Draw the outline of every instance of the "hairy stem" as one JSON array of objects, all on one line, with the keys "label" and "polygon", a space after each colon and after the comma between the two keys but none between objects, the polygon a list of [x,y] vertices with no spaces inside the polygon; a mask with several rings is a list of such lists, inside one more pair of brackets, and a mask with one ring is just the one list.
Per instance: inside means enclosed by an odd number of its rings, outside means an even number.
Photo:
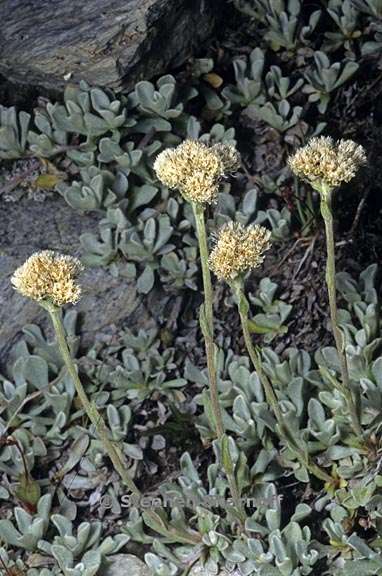
[{"label": "hairy stem", "polygon": [[217,382],[217,374],[215,362],[215,354],[213,316],[213,295],[210,270],[209,271],[208,260],[209,254],[208,249],[206,228],[204,218],[204,209],[199,205],[193,204],[199,245],[204,291],[204,304],[205,330],[202,326],[204,336],[210,387],[211,404],[215,421],[215,429],[217,438],[221,438],[224,434],[224,428],[221,409],[219,401]]},{"label": "hairy stem", "polygon": [[336,298],[336,281],[335,252],[334,235],[330,191],[328,190],[326,194],[322,194],[321,207],[321,211],[325,224],[327,254],[326,271],[326,280],[328,292],[331,321],[338,356],[340,364],[342,383],[341,389],[346,401],[352,425],[354,432],[359,439],[363,441],[363,433],[352,392],[351,388],[346,356],[344,339],[339,327],[338,318],[338,312]]},{"label": "hairy stem", "polygon": [[333,478],[324,470],[314,463],[304,451],[299,446],[283,417],[277,397],[271,383],[263,369],[260,354],[253,344],[249,326],[249,305],[240,283],[238,283],[233,288],[237,298],[238,308],[245,342],[248,353],[253,364],[265,393],[266,399],[273,411],[278,424],[281,436],[289,448],[295,455],[299,462],[314,475],[325,482],[331,484],[333,483]]},{"label": "hairy stem", "polygon": [[[221,408],[219,400],[217,381],[217,374],[215,358],[214,329],[213,306],[213,295],[211,277],[208,262],[209,255],[203,205],[192,203],[196,224],[197,235],[198,239],[202,272],[204,291],[204,296],[203,317],[201,320],[201,326],[205,342],[209,383],[211,407],[215,423],[215,431],[217,439],[221,442],[225,434]],[[240,495],[235,476],[232,472],[234,467],[231,461],[230,466],[225,469],[231,492],[232,498],[243,522],[246,518],[246,514],[241,502]]]},{"label": "hairy stem", "polygon": [[[52,305],[47,304],[45,307],[49,312],[55,332],[58,346],[67,370],[73,381],[77,393],[83,407],[90,420],[93,424],[106,453],[110,458],[115,469],[119,474],[123,482],[133,495],[140,499],[142,494],[127,470],[127,465],[124,458],[122,450],[116,441],[110,441],[110,432],[95,404],[90,401],[78,375],[77,369],[71,354],[66,338],[64,327],[61,318],[61,311]],[[170,536],[182,543],[194,545],[200,543],[200,538],[198,534],[179,530],[170,526],[165,525],[163,519],[153,510],[146,510],[145,513],[150,520],[158,527],[158,531],[167,537]]]}]

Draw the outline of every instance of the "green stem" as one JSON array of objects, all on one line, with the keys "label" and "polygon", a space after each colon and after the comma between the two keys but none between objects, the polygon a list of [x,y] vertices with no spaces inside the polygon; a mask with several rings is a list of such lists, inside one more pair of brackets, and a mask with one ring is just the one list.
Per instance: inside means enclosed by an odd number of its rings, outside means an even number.
[{"label": "green stem", "polygon": [[216,436],[220,439],[224,434],[224,428],[221,409],[219,401],[215,360],[214,330],[213,321],[213,295],[211,277],[208,262],[209,255],[203,206],[193,203],[193,207],[199,245],[202,272],[204,291],[204,307],[205,325],[203,332],[205,343],[210,389],[211,403],[215,421]]},{"label": "green stem", "polygon": [[283,417],[278,400],[271,383],[264,371],[262,366],[260,354],[253,344],[249,326],[249,305],[244,293],[241,282],[232,287],[236,295],[241,324],[247,351],[254,366],[262,386],[268,403],[271,407],[278,423],[280,434],[291,451],[294,453],[300,464],[321,480],[327,483],[333,484],[333,478],[321,468],[313,462],[305,452],[300,448]]},{"label": "green stem", "polygon": [[[110,458],[115,469],[119,474],[123,482],[132,493],[140,499],[143,495],[129,474],[122,450],[118,445],[118,443],[110,440],[110,432],[95,404],[90,402],[84,389],[80,379],[67,342],[64,327],[61,318],[61,310],[53,305],[47,303],[43,306],[49,312],[55,332],[58,346],[67,370],[73,381],[77,393],[83,407],[90,420],[93,424],[100,439],[106,453]],[[179,530],[165,525],[163,519],[154,510],[146,510],[147,516],[159,527],[164,535],[172,537],[185,544],[200,544],[200,537],[195,533],[184,533],[180,534]]]},{"label": "green stem", "polygon": [[[204,291],[204,296],[203,317],[201,319],[201,326],[205,342],[211,406],[215,423],[215,430],[216,436],[221,446],[225,432],[218,392],[215,356],[214,331],[213,304],[213,295],[211,277],[208,261],[209,257],[206,228],[204,214],[204,208],[201,204],[192,203],[196,226],[200,254]],[[231,494],[242,523],[244,523],[247,517],[241,501],[240,494],[234,473],[233,474],[234,466],[229,454],[229,465],[224,468],[230,488]]]},{"label": "green stem", "polygon": [[338,356],[339,360],[342,380],[342,391],[346,401],[353,429],[357,437],[363,442],[363,432],[351,388],[346,356],[345,344],[343,336],[339,327],[336,297],[336,283],[335,250],[333,219],[331,207],[331,190],[324,190],[321,196],[321,213],[323,217],[325,225],[327,254],[326,271],[326,280],[328,292],[331,321]]},{"label": "green stem", "polygon": [[130,476],[127,471],[127,466],[120,448],[116,446],[116,443],[110,440],[109,431],[102,416],[99,412],[95,404],[90,402],[84,389],[80,379],[74,362],[70,352],[61,318],[61,311],[53,308],[49,310],[56,336],[58,345],[67,370],[73,381],[80,401],[95,429],[103,445],[115,468],[120,475],[124,483],[133,494],[140,496],[141,493]]}]

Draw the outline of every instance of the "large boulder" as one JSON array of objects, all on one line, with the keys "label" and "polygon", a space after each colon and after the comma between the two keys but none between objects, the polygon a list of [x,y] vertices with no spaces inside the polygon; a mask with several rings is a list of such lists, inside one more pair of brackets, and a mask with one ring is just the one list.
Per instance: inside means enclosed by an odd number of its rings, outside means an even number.
[{"label": "large boulder", "polygon": [[116,89],[130,89],[137,80],[150,78],[182,63],[211,35],[224,0],[88,0],[84,1],[62,0],[0,0],[0,72],[9,82],[26,84],[56,91],[62,90],[67,81],[77,82],[83,79],[90,84]]},{"label": "large boulder", "polygon": [[[50,249],[67,254],[78,255],[79,235],[84,232],[97,232],[97,218],[74,211],[59,197],[48,198],[42,203],[29,198],[22,198],[16,202],[0,203],[0,367],[6,363],[10,350],[20,337],[22,329],[26,324],[35,323],[45,328],[50,328],[45,311],[33,301],[23,297],[12,288],[10,278],[16,268],[20,265],[33,253],[41,250]],[[83,296],[76,308],[80,314],[81,341],[85,347],[94,343],[97,338],[111,333],[124,323],[132,329],[152,327],[152,316],[136,293],[134,283],[128,281],[123,275],[123,268],[121,264],[121,275],[112,274],[107,268],[87,269],[82,278]],[[167,299],[153,291],[150,303],[150,309],[153,315],[159,315]]]}]

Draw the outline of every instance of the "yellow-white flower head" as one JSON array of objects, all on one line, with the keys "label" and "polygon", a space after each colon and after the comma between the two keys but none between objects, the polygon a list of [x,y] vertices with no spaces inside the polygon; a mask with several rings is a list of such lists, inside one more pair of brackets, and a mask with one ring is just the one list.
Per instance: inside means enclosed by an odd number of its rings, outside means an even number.
[{"label": "yellow-white flower head", "polygon": [[234,146],[227,144],[219,143],[212,146],[211,149],[220,156],[220,158],[223,164],[225,174],[232,173],[236,171],[240,168],[241,160],[239,153]]},{"label": "yellow-white flower head", "polygon": [[257,267],[264,261],[264,253],[270,246],[270,231],[260,225],[248,226],[244,226],[239,223],[230,222],[224,225],[217,233],[215,245],[210,255],[209,262],[210,268],[219,279],[229,282],[248,271]]},{"label": "yellow-white flower head", "polygon": [[73,257],[60,254],[48,250],[36,253],[29,257],[23,265],[16,269],[11,279],[14,288],[23,295],[39,302],[49,302],[57,306],[61,306],[68,303],[75,303],[79,300],[81,293],[81,288],[76,279],[83,268],[79,260]]},{"label": "yellow-white flower head", "polygon": [[306,146],[298,150],[288,161],[290,169],[299,177],[309,182],[314,188],[323,193],[327,189],[331,190],[339,186],[344,182],[349,182],[356,174],[359,168],[366,163],[366,155],[363,147],[350,140],[340,140],[336,142],[330,137],[315,137],[310,140]]},{"label": "yellow-white flower head", "polygon": [[220,182],[222,177],[236,168],[238,164],[238,156],[235,152],[233,147],[221,144],[210,147],[203,143],[195,140],[186,140],[174,149],[166,150],[159,154],[154,163],[154,169],[160,181],[170,188],[179,190],[186,200],[201,204],[214,202],[217,196]]}]

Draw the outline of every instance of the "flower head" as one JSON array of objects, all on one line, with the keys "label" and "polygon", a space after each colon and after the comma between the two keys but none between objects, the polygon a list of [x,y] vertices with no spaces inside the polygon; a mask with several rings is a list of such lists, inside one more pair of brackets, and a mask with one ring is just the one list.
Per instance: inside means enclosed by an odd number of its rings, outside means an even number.
[{"label": "flower head", "polygon": [[214,146],[210,147],[201,142],[193,140],[186,140],[174,149],[164,151],[158,155],[154,164],[154,169],[159,179],[170,188],[177,188],[188,201],[199,203],[211,203],[216,199],[220,181],[224,174],[234,169],[238,161],[233,148],[225,145]]},{"label": "flower head", "polygon": [[180,180],[179,167],[179,162],[177,162],[176,153],[176,149],[166,149],[159,154],[156,159],[154,163],[154,170],[157,176],[162,183],[166,186],[170,188],[176,188],[179,184]]},{"label": "flower head", "polygon": [[209,262],[209,266],[218,278],[230,282],[240,275],[259,266],[264,261],[264,253],[270,246],[270,231],[263,227],[258,225],[246,227],[238,223],[231,222],[222,226],[217,235],[215,246],[210,255]]},{"label": "flower head", "polygon": [[23,295],[37,301],[47,301],[52,303],[57,306],[61,306],[68,303],[75,303],[80,299],[81,289],[76,280],[77,276],[82,270],[82,266],[79,260],[70,256],[62,255],[48,250],[33,254],[26,262],[15,271],[11,279],[14,288]]},{"label": "flower head", "polygon": [[349,182],[356,174],[360,166],[366,163],[366,155],[363,147],[350,140],[340,140],[336,142],[331,137],[317,137],[311,139],[307,145],[296,152],[288,161],[290,169],[299,177],[307,181],[316,189],[324,193],[323,187],[330,190],[337,187],[344,182]]},{"label": "flower head", "polygon": [[211,149],[218,154],[223,164],[224,173],[227,174],[237,171],[239,169],[241,160],[240,159],[240,155],[234,146],[222,143],[214,144]]}]

